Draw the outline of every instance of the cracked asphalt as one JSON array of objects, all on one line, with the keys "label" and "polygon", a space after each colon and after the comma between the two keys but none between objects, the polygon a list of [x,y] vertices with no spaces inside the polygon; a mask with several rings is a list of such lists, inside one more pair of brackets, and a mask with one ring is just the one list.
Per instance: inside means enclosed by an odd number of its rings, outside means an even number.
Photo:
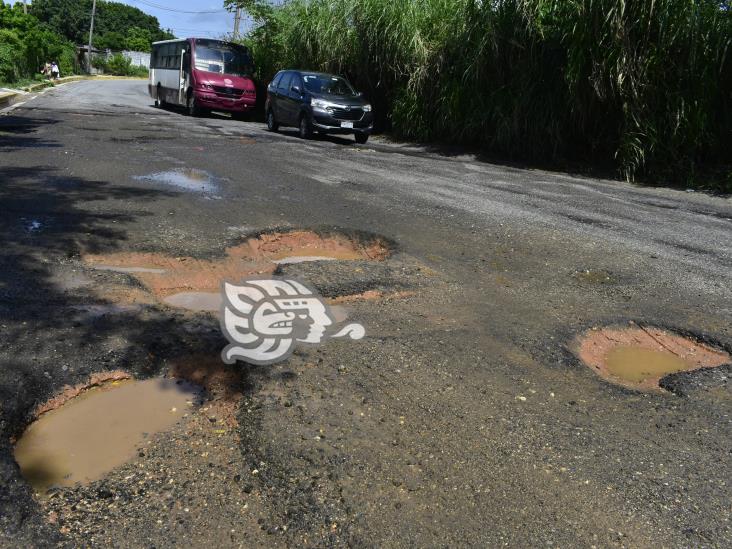
[{"label": "cracked asphalt", "polygon": [[[238,122],[219,115],[199,119],[153,107],[143,81],[83,81],[51,89],[0,115],[0,545],[10,547],[351,546],[355,547],[534,546],[657,547],[728,547],[731,539],[732,366],[672,376],[673,392],[636,392],[607,383],[577,361],[570,348],[575,336],[590,328],[632,322],[670,329],[730,350],[732,346],[732,200],[728,198],[488,163],[475,156],[373,139],[365,147],[337,136],[302,141],[289,129],[272,135],[258,122]],[[348,300],[349,319],[364,324],[368,335],[361,341],[336,340],[299,350],[286,362],[269,367],[237,365],[227,370],[227,391],[142,448],[137,458],[97,483],[37,497],[21,478],[11,447],[38,406],[66,386],[85,382],[95,372],[124,369],[141,378],[166,373],[180,360],[215,360],[225,343],[214,316],[169,308],[149,294],[133,275],[93,270],[82,259],[85,254],[145,252],[213,260],[224,257],[225,249],[261,232],[288,229],[380,235],[394,243],[394,253],[383,262],[332,262],[282,266],[282,272],[308,279],[330,298],[377,290],[377,298]],[[169,170],[199,170],[210,174],[214,187],[186,189],[148,177]],[[602,277],[576,276],[583,271],[602,272]]]}]

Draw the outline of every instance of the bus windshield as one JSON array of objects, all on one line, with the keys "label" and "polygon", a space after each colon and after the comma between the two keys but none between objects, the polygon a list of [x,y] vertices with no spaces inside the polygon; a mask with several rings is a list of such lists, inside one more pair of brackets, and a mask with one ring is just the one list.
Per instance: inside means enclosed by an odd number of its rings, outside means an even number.
[{"label": "bus windshield", "polygon": [[194,69],[210,72],[238,76],[250,76],[252,73],[252,61],[246,48],[232,44],[218,41],[208,40],[196,40]]}]

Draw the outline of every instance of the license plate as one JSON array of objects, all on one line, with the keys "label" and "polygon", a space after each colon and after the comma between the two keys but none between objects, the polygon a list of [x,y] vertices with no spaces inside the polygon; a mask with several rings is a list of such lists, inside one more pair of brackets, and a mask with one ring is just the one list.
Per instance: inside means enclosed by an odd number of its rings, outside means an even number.
[{"label": "license plate", "polygon": [[347,122],[343,121],[345,122],[341,122],[341,127],[344,128],[353,128],[353,122]]}]

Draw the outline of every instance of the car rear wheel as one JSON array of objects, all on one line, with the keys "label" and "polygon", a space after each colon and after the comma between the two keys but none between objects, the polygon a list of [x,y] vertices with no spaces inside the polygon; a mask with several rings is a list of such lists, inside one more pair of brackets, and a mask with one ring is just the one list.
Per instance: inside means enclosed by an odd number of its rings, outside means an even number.
[{"label": "car rear wheel", "polygon": [[356,143],[360,144],[364,144],[368,141],[369,135],[368,133],[362,133],[360,132],[355,134],[355,139]]},{"label": "car rear wheel", "polygon": [[299,134],[300,138],[305,139],[310,139],[313,133],[313,129],[310,121],[306,115],[302,115],[300,119],[299,126]]},{"label": "car rear wheel", "polygon": [[267,112],[266,121],[268,130],[272,132],[278,131],[279,125],[275,117],[273,110],[270,108]]}]

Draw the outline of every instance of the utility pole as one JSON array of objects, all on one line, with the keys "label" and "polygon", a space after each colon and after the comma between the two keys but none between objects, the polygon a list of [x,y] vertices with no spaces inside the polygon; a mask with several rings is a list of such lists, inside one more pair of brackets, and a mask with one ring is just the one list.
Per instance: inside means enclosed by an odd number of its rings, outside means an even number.
[{"label": "utility pole", "polygon": [[94,22],[96,6],[96,0],[93,0],[92,10],[91,15],[91,20],[89,36],[88,51],[88,56],[87,63],[88,73],[91,74],[92,72],[92,50],[93,36]]},{"label": "utility pole", "polygon": [[24,8],[24,14],[27,14],[28,13],[27,6],[27,0],[24,0],[24,5],[23,10]]},{"label": "utility pole", "polygon": [[237,7],[235,14],[234,26],[234,30],[233,37],[236,41],[239,37],[239,33],[241,18],[242,11],[241,7]]}]

